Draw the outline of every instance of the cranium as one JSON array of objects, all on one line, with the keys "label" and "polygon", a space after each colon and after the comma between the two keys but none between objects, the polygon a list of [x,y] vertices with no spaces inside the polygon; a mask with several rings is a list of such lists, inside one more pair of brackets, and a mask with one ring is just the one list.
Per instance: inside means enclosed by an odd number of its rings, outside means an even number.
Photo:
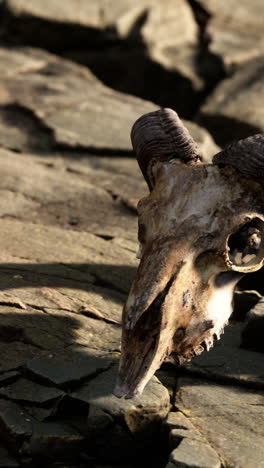
[{"label": "cranium", "polygon": [[117,396],[131,397],[142,392],[146,384],[167,356],[172,353],[178,363],[182,363],[212,346],[215,339],[219,338],[231,314],[233,293],[236,284],[243,275],[260,269],[263,265],[264,249],[264,192],[262,187],[264,172],[264,135],[256,135],[235,143],[215,156],[212,164],[202,164],[198,147],[174,111],[167,108],[141,116],[132,127],[132,143],[141,169],[150,189],[149,195],[138,203],[139,223],[140,263],[125,306],[123,316],[122,347],[119,371],[115,392]]}]

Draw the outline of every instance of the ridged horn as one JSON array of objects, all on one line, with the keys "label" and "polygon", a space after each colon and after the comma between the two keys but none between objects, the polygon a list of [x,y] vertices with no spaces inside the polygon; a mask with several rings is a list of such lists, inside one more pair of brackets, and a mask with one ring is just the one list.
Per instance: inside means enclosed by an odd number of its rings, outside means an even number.
[{"label": "ridged horn", "polygon": [[257,134],[236,142],[230,145],[222,151],[216,154],[213,159],[213,164],[231,166],[242,172],[240,173],[246,176],[251,177],[263,184],[264,182],[264,134]]},{"label": "ridged horn", "polygon": [[176,158],[185,163],[195,163],[200,161],[200,154],[198,146],[182,123],[176,112],[169,108],[165,108],[152,112],[148,113],[140,117],[134,124],[131,131],[131,139],[133,148],[136,154],[139,166],[151,190],[153,186],[153,178],[151,169],[155,161],[164,161]]}]

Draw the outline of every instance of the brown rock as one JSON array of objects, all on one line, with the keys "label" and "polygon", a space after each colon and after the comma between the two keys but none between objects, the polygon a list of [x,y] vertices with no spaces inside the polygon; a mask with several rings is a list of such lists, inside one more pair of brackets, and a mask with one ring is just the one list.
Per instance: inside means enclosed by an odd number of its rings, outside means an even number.
[{"label": "brown rock", "polygon": [[[191,113],[197,102],[194,91],[199,91],[205,86],[197,70],[199,30],[191,8],[186,0],[178,0],[176,9],[174,0],[142,0],[116,2],[114,8],[107,0],[96,0],[92,6],[83,1],[79,2],[77,11],[73,0],[67,0],[62,10],[58,1],[48,1],[44,8],[40,1],[6,0],[2,18],[2,35],[10,41],[46,48],[57,51],[72,49],[67,55],[87,64],[104,82],[117,89],[152,100],[163,106],[168,106],[170,98],[181,113]],[[120,89],[118,75],[123,75]],[[143,84],[139,84],[138,75]],[[76,48],[80,49],[76,56]],[[149,77],[147,86],[145,79]]]},{"label": "brown rock", "polygon": [[207,444],[195,439],[184,438],[176,449],[173,450],[170,456],[169,462],[166,466],[166,468],[171,468],[175,467],[180,468],[220,468],[221,464],[220,460],[217,454],[214,449]]}]

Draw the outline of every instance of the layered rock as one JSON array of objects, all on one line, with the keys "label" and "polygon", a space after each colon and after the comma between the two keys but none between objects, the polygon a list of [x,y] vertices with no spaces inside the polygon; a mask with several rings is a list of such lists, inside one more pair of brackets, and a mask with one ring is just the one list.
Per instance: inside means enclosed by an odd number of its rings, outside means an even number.
[{"label": "layered rock", "polygon": [[263,58],[259,58],[248,62],[229,78],[220,83],[201,108],[198,118],[198,121],[207,127],[212,133],[219,144],[225,144],[231,141],[249,136],[254,134],[263,132],[264,126],[264,116],[262,102],[262,98],[264,91],[263,79],[264,63]]},{"label": "layered rock", "polygon": [[[193,423],[202,433],[219,453],[227,466],[238,466],[242,468],[251,468],[263,465],[263,425],[262,421],[263,417],[263,393],[249,390],[241,387],[240,388],[229,386],[221,385],[208,381],[185,378],[179,380],[179,389],[176,401],[177,406],[189,417]],[[197,466],[220,466],[212,464],[207,465],[203,464]]]},{"label": "layered rock", "polygon": [[[6,65],[1,72],[0,83],[0,145],[18,151],[37,151],[46,152],[57,149],[80,150],[103,154],[117,154],[131,153],[130,130],[135,120],[144,113],[156,110],[157,106],[152,103],[114,91],[104,86],[88,69],[40,50],[24,48],[17,50],[3,47],[0,51],[0,56]],[[217,147],[206,131],[191,123],[187,123],[194,138],[201,143],[201,147],[207,158],[217,151]]]},{"label": "layered rock", "polygon": [[[183,115],[189,115],[195,110],[198,102],[195,92],[201,92],[205,85],[204,81],[199,72],[198,60],[199,52],[199,29],[187,0],[177,0],[176,5],[173,0],[153,0],[116,2],[114,6],[107,0],[97,0],[91,4],[84,1],[79,2],[77,8],[75,0],[67,0],[62,10],[59,0],[51,1],[44,5],[41,1],[7,0],[4,3],[1,22],[2,36],[9,41],[40,47],[45,47],[52,51],[61,52],[88,65],[108,84],[115,88],[152,100],[162,106],[174,105]],[[145,85],[139,82],[145,80]]]},{"label": "layered rock", "polygon": [[221,58],[226,70],[230,71],[254,57],[263,55],[264,45],[263,37],[262,33],[263,29],[262,18],[264,11],[264,6],[262,0],[253,0],[250,4],[245,0],[240,1],[232,0],[229,2],[220,2],[216,0],[199,0],[199,4],[205,11],[209,17],[207,25],[207,32],[210,41],[209,46],[209,51]]}]

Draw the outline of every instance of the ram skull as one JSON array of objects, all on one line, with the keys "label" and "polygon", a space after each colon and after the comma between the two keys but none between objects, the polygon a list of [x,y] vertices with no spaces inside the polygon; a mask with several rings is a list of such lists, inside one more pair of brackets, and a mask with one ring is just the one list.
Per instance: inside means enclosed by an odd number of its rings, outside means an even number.
[{"label": "ram skull", "polygon": [[169,109],[162,109],[142,116],[132,127],[132,143],[141,169],[150,189],[150,194],[138,203],[139,225],[140,263],[125,306],[123,316],[122,346],[119,370],[115,394],[129,398],[142,392],[146,384],[168,355],[172,354],[179,364],[211,348],[215,339],[219,339],[232,311],[232,301],[235,285],[244,274],[256,271],[262,267],[264,254],[264,192],[262,187],[264,172],[264,135],[257,135],[237,142],[215,156],[212,164],[202,164],[199,149],[176,113]]}]

